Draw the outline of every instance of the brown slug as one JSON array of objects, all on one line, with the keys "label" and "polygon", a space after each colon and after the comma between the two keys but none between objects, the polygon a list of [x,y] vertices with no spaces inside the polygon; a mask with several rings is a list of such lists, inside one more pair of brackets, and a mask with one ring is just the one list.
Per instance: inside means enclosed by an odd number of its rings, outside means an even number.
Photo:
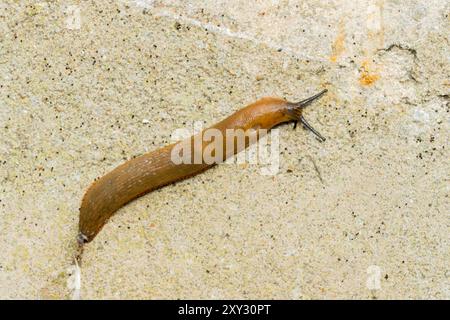
[{"label": "brown slug", "polygon": [[[172,156],[175,148],[181,144],[195,146],[196,135],[188,139],[164,147],[127,161],[94,182],[88,189],[83,198],[80,209],[78,242],[81,247],[83,243],[92,241],[111,216],[119,209],[132,200],[158,188],[197,174],[211,167],[215,164],[204,161],[189,163],[174,163]],[[326,140],[307,123],[302,114],[303,108],[324,94],[326,89],[315,95],[297,103],[291,103],[285,100],[277,98],[263,98],[251,104],[236,112],[227,118],[209,128],[204,130],[215,129],[223,133],[223,147],[227,144],[225,131],[229,129],[240,129],[244,130],[253,129],[264,129],[268,130],[281,123],[291,121],[300,122],[317,136],[322,141]],[[231,152],[224,152],[220,157],[222,161],[245,148],[252,142],[246,140],[245,145],[239,148],[235,146]],[[209,145],[202,140],[200,149],[189,155],[193,159]]]}]

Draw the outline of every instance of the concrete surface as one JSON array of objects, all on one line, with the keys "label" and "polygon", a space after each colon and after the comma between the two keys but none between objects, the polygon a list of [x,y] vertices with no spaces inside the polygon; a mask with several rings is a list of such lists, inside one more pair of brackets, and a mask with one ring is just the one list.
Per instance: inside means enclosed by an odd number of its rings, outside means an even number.
[{"label": "concrete surface", "polygon": [[91,181],[125,160],[169,143],[173,130],[199,120],[209,125],[262,96],[278,96],[293,100],[304,98],[325,87],[331,91],[306,111],[306,117],[328,140],[321,144],[306,130],[292,130],[292,125],[280,126],[280,172],[274,176],[261,175],[257,166],[222,165],[191,179],[147,195],[120,210],[84,252],[81,295],[82,299],[154,298],[276,298],[299,299],[322,298],[434,298],[450,299],[449,204],[449,9],[448,1],[267,1],[159,1],[2,1],[0,10],[0,298],[67,299],[71,294],[67,283],[75,247],[80,199]]}]

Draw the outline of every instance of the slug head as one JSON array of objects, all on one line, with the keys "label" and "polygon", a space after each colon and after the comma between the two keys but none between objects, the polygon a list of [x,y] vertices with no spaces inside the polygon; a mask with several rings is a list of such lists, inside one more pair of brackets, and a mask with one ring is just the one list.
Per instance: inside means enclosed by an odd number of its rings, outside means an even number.
[{"label": "slug head", "polygon": [[319,98],[329,90],[325,89],[319,93],[299,102],[293,103],[289,103],[287,112],[290,117],[295,121],[294,128],[295,129],[299,121],[319,139],[319,141],[324,142],[326,139],[306,121],[302,114],[303,108],[309,105],[315,100]]}]

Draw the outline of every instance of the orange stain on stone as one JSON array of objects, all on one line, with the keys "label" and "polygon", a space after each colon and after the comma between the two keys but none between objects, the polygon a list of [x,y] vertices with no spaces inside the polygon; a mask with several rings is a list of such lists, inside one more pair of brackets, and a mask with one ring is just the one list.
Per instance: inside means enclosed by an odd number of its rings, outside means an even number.
[{"label": "orange stain on stone", "polygon": [[345,29],[343,19],[339,24],[339,31],[335,41],[334,42],[332,46],[332,54],[330,57],[330,61],[335,62],[336,62],[345,50],[345,37],[346,37],[345,33]]},{"label": "orange stain on stone", "polygon": [[362,65],[361,66],[361,74],[359,79],[359,83],[362,85],[367,86],[371,85],[380,78],[380,76],[372,71],[371,70],[370,66],[368,61],[363,61]]}]

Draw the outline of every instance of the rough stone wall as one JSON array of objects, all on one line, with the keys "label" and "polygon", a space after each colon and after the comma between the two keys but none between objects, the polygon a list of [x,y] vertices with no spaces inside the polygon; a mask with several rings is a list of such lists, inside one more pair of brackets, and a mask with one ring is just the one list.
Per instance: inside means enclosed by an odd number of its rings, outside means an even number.
[{"label": "rough stone wall", "polygon": [[67,267],[71,265],[81,197],[92,180],[126,160],[169,143],[172,131],[198,120],[210,125],[258,98],[275,95],[293,101],[305,98],[326,86],[330,93],[305,111],[305,117],[328,139],[320,144],[309,132],[288,125],[280,127],[280,170],[275,176],[261,176],[258,166],[221,165],[198,176],[147,195],[120,210],[84,252],[81,298],[450,298],[449,271],[449,81],[449,5],[447,1],[336,1],[243,1],[3,1],[0,8],[0,298],[69,298]]}]

